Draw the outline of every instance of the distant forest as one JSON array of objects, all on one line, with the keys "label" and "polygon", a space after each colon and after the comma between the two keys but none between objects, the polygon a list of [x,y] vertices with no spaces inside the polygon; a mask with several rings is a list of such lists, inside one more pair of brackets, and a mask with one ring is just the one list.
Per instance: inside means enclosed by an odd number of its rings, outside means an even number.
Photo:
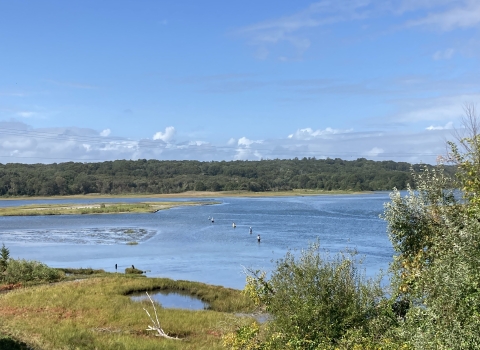
[{"label": "distant forest", "polygon": [[[43,196],[99,193],[104,194],[156,194],[179,193],[192,190],[199,191],[221,191],[242,190],[258,192],[267,191],[281,191],[297,189],[372,191],[381,190],[404,189],[412,180],[410,172],[412,165],[405,162],[383,161],[373,161],[362,158],[351,161],[336,159],[295,158],[290,160],[224,161],[201,162],[197,161],[121,160],[92,163],[71,162],[48,164],[22,164],[16,163],[0,164],[0,196]],[[421,165],[413,165],[414,170],[419,170]]]}]

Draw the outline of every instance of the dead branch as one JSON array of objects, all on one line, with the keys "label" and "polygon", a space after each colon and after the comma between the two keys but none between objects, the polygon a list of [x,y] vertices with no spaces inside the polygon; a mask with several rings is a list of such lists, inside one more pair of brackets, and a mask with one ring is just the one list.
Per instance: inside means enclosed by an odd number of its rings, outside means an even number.
[{"label": "dead branch", "polygon": [[172,337],[165,333],[161,327],[158,317],[155,305],[153,301],[149,295],[147,291],[146,293],[147,297],[148,297],[152,304],[155,316],[155,321],[152,317],[146,308],[143,308],[144,310],[147,314],[153,324],[153,326],[149,325],[147,329],[149,331],[155,331],[157,332],[156,336],[164,337],[165,338],[175,340],[183,340],[180,338],[176,337]]}]

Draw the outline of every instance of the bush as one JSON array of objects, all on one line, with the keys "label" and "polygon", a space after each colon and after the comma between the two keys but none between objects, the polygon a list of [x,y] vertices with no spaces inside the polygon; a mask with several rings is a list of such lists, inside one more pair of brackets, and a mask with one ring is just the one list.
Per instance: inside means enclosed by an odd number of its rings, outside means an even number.
[{"label": "bush", "polygon": [[318,245],[312,245],[308,250],[302,251],[299,259],[291,252],[277,262],[276,267],[268,280],[264,271],[250,271],[244,292],[271,315],[271,320],[259,329],[257,323],[239,328],[234,335],[228,334],[225,339],[225,344],[233,349],[251,348],[256,349],[266,348],[277,349],[332,349],[350,331],[357,329],[367,332],[369,323],[377,317],[379,311],[378,304],[384,299],[382,290],[379,285],[379,280],[374,281],[366,279],[357,266],[360,263],[353,252],[341,253],[330,259],[323,259],[318,250]]},{"label": "bush", "polygon": [[21,260],[10,259],[7,267],[2,276],[2,282],[9,284],[32,282],[53,282],[62,279],[64,276],[63,272],[53,268],[51,268],[44,264],[36,261],[29,261],[21,259]]}]

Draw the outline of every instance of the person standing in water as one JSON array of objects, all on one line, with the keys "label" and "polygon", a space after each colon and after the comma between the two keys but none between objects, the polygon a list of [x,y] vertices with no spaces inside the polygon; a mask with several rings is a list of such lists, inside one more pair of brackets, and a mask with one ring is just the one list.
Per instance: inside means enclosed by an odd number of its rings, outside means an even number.
[{"label": "person standing in water", "polygon": [[261,239],[259,234],[258,233],[257,238],[258,243],[260,243]]},{"label": "person standing in water", "polygon": [[249,232],[251,235],[253,231],[252,228],[252,227],[250,227]]}]

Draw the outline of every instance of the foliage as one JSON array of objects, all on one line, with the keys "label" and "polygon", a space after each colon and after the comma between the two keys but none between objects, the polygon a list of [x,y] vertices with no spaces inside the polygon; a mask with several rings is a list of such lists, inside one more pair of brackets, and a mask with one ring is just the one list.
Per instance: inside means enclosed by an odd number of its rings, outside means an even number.
[{"label": "foliage", "polygon": [[3,273],[7,268],[10,257],[10,252],[8,248],[2,242],[2,247],[0,250],[0,273]]},{"label": "foliage", "polygon": [[[410,309],[403,324],[396,329],[397,336],[404,339],[415,349],[476,349],[480,347],[480,223],[478,218],[480,199],[478,178],[480,166],[480,150],[476,147],[477,141],[471,138],[465,138],[460,141],[467,145],[467,152],[461,153],[455,144],[449,142],[452,159],[458,164],[456,181],[445,176],[440,165],[437,169],[427,170],[414,176],[416,186],[415,190],[409,189],[408,195],[402,198],[397,190],[392,195],[392,201],[386,205],[384,217],[387,221],[391,240],[397,253],[391,266],[395,277],[393,281],[395,296],[410,300]],[[455,198],[454,187],[460,187],[462,198]]]},{"label": "foliage", "polygon": [[226,344],[233,349],[329,349],[339,345],[348,332],[358,330],[363,334],[369,334],[369,328],[381,313],[380,301],[384,298],[378,281],[367,280],[356,266],[360,263],[353,252],[341,253],[332,258],[323,258],[318,250],[318,245],[314,244],[308,249],[301,252],[299,258],[292,252],[288,252],[284,258],[277,261],[276,267],[269,279],[262,271],[250,271],[244,293],[250,296],[254,302],[265,307],[265,311],[273,318],[266,325],[258,330],[255,323],[240,328],[226,338]]},{"label": "foliage", "polygon": [[53,268],[51,268],[44,264],[36,261],[29,261],[21,259],[9,259],[8,265],[1,277],[1,283],[12,284],[30,282],[53,282],[62,279],[64,276],[63,272]]},{"label": "foliage", "polygon": [[390,196],[391,202],[385,204],[385,211],[383,217],[387,222],[389,237],[392,243],[394,250],[398,253],[394,258],[391,268],[394,274],[392,282],[395,286],[395,290],[400,294],[407,294],[417,292],[422,295],[424,291],[416,290],[417,283],[422,277],[422,271],[429,265],[433,263],[438,253],[434,245],[441,239],[443,227],[453,220],[457,221],[461,209],[452,190],[452,179],[445,175],[442,167],[430,169],[425,167],[421,173],[414,175],[416,188],[408,187],[408,194],[403,198],[398,190],[394,189]]},{"label": "foliage", "polygon": [[218,162],[139,160],[134,161],[120,160],[97,163],[76,163],[72,162],[48,164],[35,164],[31,165],[14,163],[0,164],[0,196],[41,196],[87,194],[91,193],[110,194],[146,194],[179,193],[187,191],[231,191],[235,190],[259,192],[266,191],[286,191],[296,189],[306,189],[327,191],[342,190],[368,191],[373,190],[391,190],[394,186],[403,190],[411,179],[408,163],[388,161],[377,162],[361,158],[350,161],[335,159],[296,158],[281,160],[242,161]]}]

